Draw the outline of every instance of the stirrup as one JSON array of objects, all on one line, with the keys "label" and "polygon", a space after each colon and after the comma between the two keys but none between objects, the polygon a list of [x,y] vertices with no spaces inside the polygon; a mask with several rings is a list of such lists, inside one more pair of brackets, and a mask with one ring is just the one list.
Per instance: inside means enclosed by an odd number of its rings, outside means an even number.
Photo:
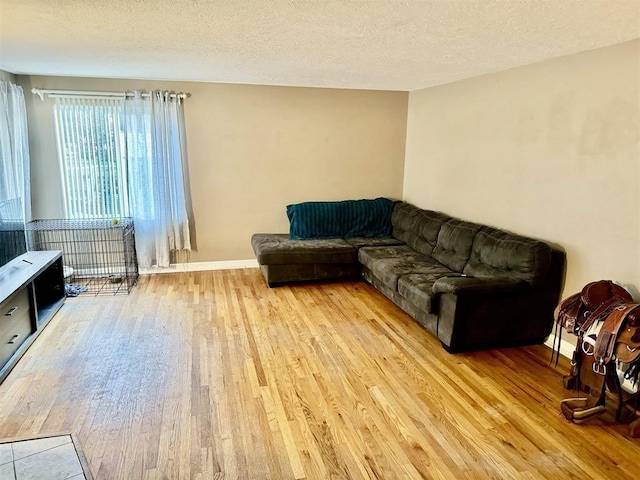
[{"label": "stirrup", "polygon": [[561,401],[561,411],[567,420],[574,422],[572,423],[580,424],[595,416],[599,415],[605,411],[605,405],[597,405],[593,407],[587,407],[587,402],[588,398],[580,398],[569,398]]}]

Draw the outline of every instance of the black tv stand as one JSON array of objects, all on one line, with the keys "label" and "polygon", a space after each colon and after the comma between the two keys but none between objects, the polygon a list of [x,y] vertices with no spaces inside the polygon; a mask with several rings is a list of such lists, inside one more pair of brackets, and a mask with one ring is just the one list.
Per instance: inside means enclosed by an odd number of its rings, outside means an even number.
[{"label": "black tv stand", "polygon": [[62,255],[62,251],[32,251],[19,256],[0,269],[0,383],[4,380],[10,371],[64,303],[65,295]]}]

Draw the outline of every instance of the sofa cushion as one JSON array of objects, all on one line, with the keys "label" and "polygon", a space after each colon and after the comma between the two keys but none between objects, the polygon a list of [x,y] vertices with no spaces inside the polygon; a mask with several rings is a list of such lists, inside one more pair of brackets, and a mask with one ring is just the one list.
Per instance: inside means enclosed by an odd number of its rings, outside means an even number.
[{"label": "sofa cushion", "polygon": [[357,262],[357,251],[355,247],[342,239],[308,240],[291,240],[287,234],[253,234],[252,239],[252,245],[259,264],[264,265],[278,264],[282,265],[293,264],[322,264],[353,263]]},{"label": "sofa cushion", "polygon": [[398,279],[398,293],[418,308],[428,313],[433,313],[432,304],[432,300],[434,296],[433,290],[433,286],[436,281],[451,272],[442,272],[440,273],[425,273],[404,275]]},{"label": "sofa cushion", "polygon": [[391,215],[393,210],[394,202],[385,198],[327,202],[307,202],[289,205],[285,209],[290,222],[290,238],[299,240],[356,237],[391,237]]},{"label": "sofa cushion", "polygon": [[358,252],[358,261],[369,268],[373,266],[373,263],[379,260],[387,258],[400,258],[412,254],[417,254],[408,245],[400,245],[398,246],[388,246],[366,247],[360,248]]},{"label": "sofa cushion", "polygon": [[382,282],[388,288],[397,291],[398,287],[398,279],[404,275],[417,273],[446,275],[453,272],[430,257],[429,257],[416,252],[408,246],[401,246],[397,247],[369,247],[361,248],[358,253],[359,261],[370,270],[372,274]]},{"label": "sofa cushion", "polygon": [[449,219],[446,223],[442,225],[438,234],[437,242],[432,253],[433,258],[442,264],[458,272],[462,272],[470,256],[474,238],[481,227],[480,225],[455,219]]},{"label": "sofa cushion", "polygon": [[484,227],[475,237],[469,261],[464,269],[464,273],[476,277],[485,277],[508,278],[522,280],[534,284],[545,276],[548,271],[551,261],[551,248],[545,243],[488,227]]},{"label": "sofa cushion", "polygon": [[420,253],[427,255],[431,255],[434,247],[436,245],[439,231],[441,227],[450,217],[438,212],[423,210],[404,202],[399,202],[395,205],[391,220],[393,231],[393,236],[405,242],[415,250]]}]

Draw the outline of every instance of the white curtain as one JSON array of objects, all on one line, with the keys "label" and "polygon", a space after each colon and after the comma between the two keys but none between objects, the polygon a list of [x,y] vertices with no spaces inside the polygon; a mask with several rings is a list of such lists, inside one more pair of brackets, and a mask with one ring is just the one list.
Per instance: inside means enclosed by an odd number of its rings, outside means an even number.
[{"label": "white curtain", "polygon": [[145,268],[153,266],[166,267],[170,264],[171,252],[190,251],[191,247],[188,217],[187,213],[185,171],[187,161],[183,106],[180,97],[171,98],[170,92],[152,91],[150,98],[143,98],[138,91],[134,98],[125,100],[125,130],[130,213],[134,220],[136,247],[139,266]]},{"label": "white curtain", "polygon": [[24,223],[31,219],[31,204],[29,155],[26,110],[22,87],[6,81],[0,81],[0,219]]}]

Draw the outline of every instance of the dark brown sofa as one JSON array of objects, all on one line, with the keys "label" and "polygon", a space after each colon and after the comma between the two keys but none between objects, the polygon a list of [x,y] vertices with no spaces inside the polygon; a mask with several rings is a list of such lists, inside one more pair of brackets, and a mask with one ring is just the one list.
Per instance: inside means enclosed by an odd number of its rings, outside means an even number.
[{"label": "dark brown sofa", "polygon": [[296,281],[333,280],[362,277],[440,339],[445,348],[452,352],[483,348],[542,343],[550,333],[553,325],[553,310],[559,299],[565,263],[564,254],[543,242],[489,227],[453,218],[441,213],[420,209],[405,202],[396,202],[391,217],[392,236],[387,238],[372,238],[316,240],[290,240],[286,234],[255,234],[252,243],[261,268],[270,286]]}]

